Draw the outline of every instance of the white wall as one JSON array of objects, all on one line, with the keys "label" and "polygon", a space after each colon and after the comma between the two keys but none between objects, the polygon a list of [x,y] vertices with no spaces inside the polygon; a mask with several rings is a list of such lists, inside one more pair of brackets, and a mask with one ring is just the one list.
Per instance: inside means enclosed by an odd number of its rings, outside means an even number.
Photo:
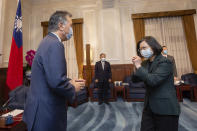
[{"label": "white wall", "polygon": [[16,8],[17,8],[16,6],[17,2],[16,0],[12,1],[8,0],[9,1],[5,0],[5,4],[4,13],[4,18],[3,18],[4,20],[2,24],[4,25],[3,28],[4,26],[3,33],[3,39],[2,37],[3,41],[3,66],[6,66],[8,63],[9,56],[10,52],[11,44],[12,37],[14,24],[14,20],[16,12]]},{"label": "white wall", "polygon": [[[102,0],[68,0],[60,1],[62,0],[57,0],[57,2],[51,0],[46,2],[43,0],[33,0],[36,1],[32,3],[27,0],[23,0],[23,15],[24,19],[23,23],[24,45],[25,50],[30,49],[37,49],[39,44],[42,39],[42,32],[41,21],[47,21],[52,13],[57,10],[68,10],[73,14],[73,18],[84,18],[84,40],[84,48],[87,43],[91,44],[92,49],[93,53],[93,64],[97,61],[100,53],[103,52],[107,54],[107,57],[112,64],[117,64],[130,63],[132,56],[136,55],[135,50],[136,46],[133,29],[133,24],[131,18],[131,14],[138,13],[156,12],[163,11],[169,11],[191,9],[197,9],[197,0],[115,0],[114,8],[103,9]],[[3,49],[5,55],[3,57],[4,66],[6,66],[9,57],[9,53],[11,41],[10,32],[13,26],[13,18],[11,16],[5,19],[6,23],[5,22],[6,27],[4,35],[6,35],[3,45],[5,45]],[[16,3],[9,3],[6,7],[7,12],[11,15],[15,14]],[[195,15],[195,23],[197,29],[197,15]],[[10,8],[8,10],[7,6]],[[11,9],[13,11],[8,11]]]},{"label": "white wall", "polygon": [[[7,67],[8,65],[9,58],[11,46],[12,37],[14,26],[14,22],[16,14],[17,4],[18,0],[3,0],[0,2],[4,4],[2,4],[1,13],[1,22],[2,22],[0,26],[1,27],[0,44],[0,52],[1,54],[1,49],[3,54],[2,59],[0,62],[0,67]],[[25,58],[26,52],[26,51],[30,49],[30,40],[31,30],[30,32],[31,26],[31,11],[32,11],[31,7],[31,3],[30,3],[26,0],[22,0],[22,6],[23,32],[23,54]],[[25,63],[25,60],[24,61]]]},{"label": "white wall", "polygon": [[[4,14],[5,4],[5,0],[1,0],[0,3],[0,54],[3,54],[3,43],[4,29],[4,23],[3,25],[4,21]],[[2,58],[4,57],[2,56],[0,56],[0,68],[3,62]]]},{"label": "white wall", "polygon": [[[115,5],[114,8],[104,9],[102,8],[102,4],[101,0],[96,0],[94,1],[90,0],[86,0],[87,2],[82,1],[78,0],[78,2],[73,1],[65,2],[59,2],[55,3],[43,4],[37,3],[33,5],[33,12],[32,18],[33,26],[32,24],[31,47],[36,50],[42,37],[39,32],[42,32],[42,28],[40,24],[43,21],[47,21],[52,13],[56,10],[60,10],[61,9],[70,11],[73,15],[73,18],[83,18],[84,20],[84,48],[86,43],[91,44],[93,55],[93,64],[99,59],[99,54],[102,52],[106,53],[109,60],[112,64],[117,64],[130,63],[130,58],[135,55],[135,43],[134,35],[132,29],[133,29],[132,22],[130,18],[130,14],[127,9],[126,11],[122,9]],[[85,64],[85,59],[84,62]]]}]

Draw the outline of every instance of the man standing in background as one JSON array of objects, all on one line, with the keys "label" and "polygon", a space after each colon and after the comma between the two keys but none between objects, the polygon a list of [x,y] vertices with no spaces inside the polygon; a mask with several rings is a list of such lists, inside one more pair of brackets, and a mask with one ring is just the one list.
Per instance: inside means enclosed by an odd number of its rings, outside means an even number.
[{"label": "man standing in background", "polygon": [[100,55],[100,61],[96,62],[95,67],[95,80],[97,87],[98,85],[99,91],[99,105],[101,105],[104,101],[106,104],[110,104],[108,102],[108,96],[109,84],[111,81],[112,76],[110,63],[106,61],[106,54],[102,53]]},{"label": "man standing in background", "polygon": [[177,72],[175,60],[173,56],[169,55],[168,56],[168,51],[167,46],[163,46],[162,49],[163,47],[162,55],[170,60],[173,64],[173,70],[174,76],[174,80],[177,80]]}]

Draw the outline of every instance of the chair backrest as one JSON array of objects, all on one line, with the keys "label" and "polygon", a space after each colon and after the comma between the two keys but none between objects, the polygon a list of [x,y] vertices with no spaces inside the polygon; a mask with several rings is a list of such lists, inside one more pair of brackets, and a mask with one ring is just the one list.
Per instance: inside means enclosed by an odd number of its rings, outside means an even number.
[{"label": "chair backrest", "polygon": [[18,87],[9,93],[9,97],[10,101],[8,105],[9,108],[14,109],[24,109],[24,105],[26,101],[28,90],[29,92],[29,87],[27,87],[22,85]]},{"label": "chair backrest", "polygon": [[145,88],[145,86],[144,82],[140,81],[141,82],[133,82],[132,80],[132,76],[127,76],[126,78],[125,76],[124,82],[129,84],[129,87],[134,88]]},{"label": "chair backrest", "polygon": [[189,74],[185,74],[181,76],[181,78],[184,82],[186,84],[195,85],[193,86],[197,85],[197,74],[193,73],[187,73]]}]

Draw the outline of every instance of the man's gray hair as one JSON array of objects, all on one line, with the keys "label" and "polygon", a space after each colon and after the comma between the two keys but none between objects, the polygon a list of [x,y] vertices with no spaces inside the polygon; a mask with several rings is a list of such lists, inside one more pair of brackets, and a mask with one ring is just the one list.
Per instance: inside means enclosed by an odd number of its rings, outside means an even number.
[{"label": "man's gray hair", "polygon": [[48,31],[49,32],[53,32],[57,31],[59,27],[58,26],[59,23],[66,24],[67,20],[66,18],[67,16],[72,17],[72,14],[66,11],[56,11],[56,12],[52,14],[49,20]]}]

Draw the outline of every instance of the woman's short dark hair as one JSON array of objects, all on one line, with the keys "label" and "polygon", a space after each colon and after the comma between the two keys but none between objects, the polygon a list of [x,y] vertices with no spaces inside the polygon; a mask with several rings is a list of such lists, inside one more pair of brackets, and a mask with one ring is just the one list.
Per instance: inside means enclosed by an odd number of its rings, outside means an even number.
[{"label": "woman's short dark hair", "polygon": [[153,51],[153,55],[160,55],[162,51],[162,47],[159,43],[154,37],[150,36],[145,36],[144,38],[137,43],[137,55],[141,57],[142,57],[141,53],[140,52],[140,44],[144,41],[150,46]]},{"label": "woman's short dark hair", "polygon": [[53,32],[58,30],[58,25],[59,23],[66,24],[67,21],[66,16],[72,17],[72,14],[66,11],[56,11],[56,12],[52,14],[49,20],[48,30],[49,32]]}]

